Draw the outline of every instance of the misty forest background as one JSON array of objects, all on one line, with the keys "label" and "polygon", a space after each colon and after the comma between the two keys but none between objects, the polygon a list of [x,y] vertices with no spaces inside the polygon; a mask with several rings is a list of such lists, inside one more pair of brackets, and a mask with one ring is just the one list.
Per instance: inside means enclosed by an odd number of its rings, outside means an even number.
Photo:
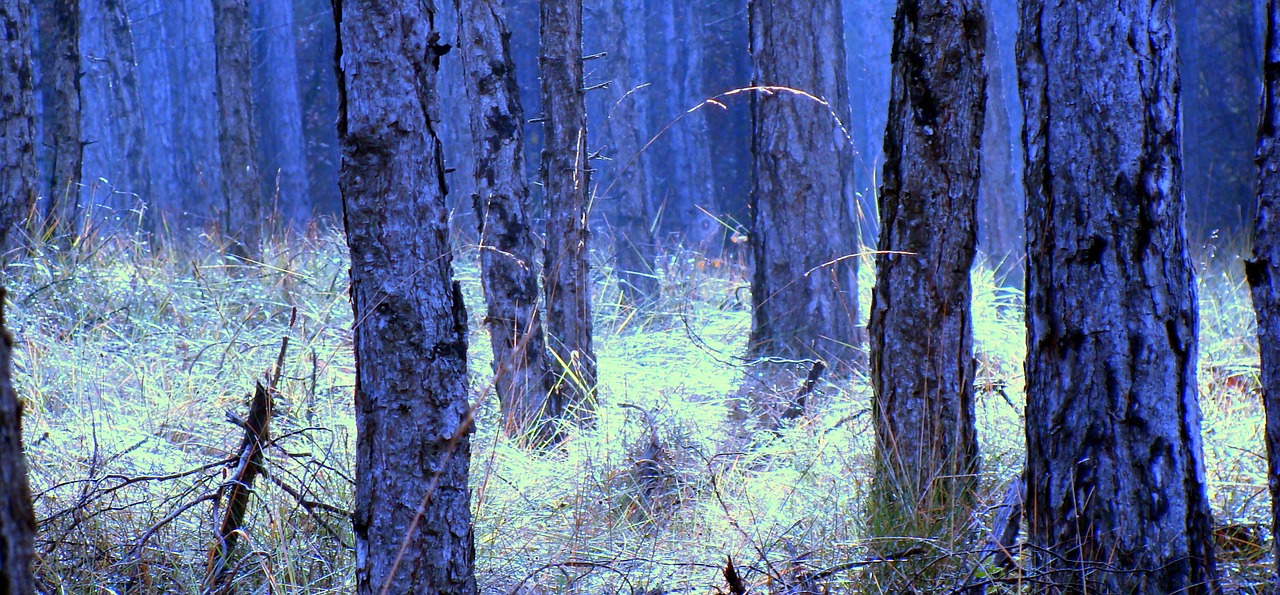
[{"label": "misty forest background", "polygon": [[[454,46],[439,57],[438,102],[454,268],[468,311],[470,399],[477,404],[470,473],[477,587],[483,593],[705,593],[724,587],[727,555],[747,583],[760,592],[878,591],[905,578],[945,592],[985,579],[984,588],[1027,593],[991,555],[989,531],[1024,466],[1025,255],[1022,114],[1016,61],[1017,0],[987,1],[987,88],[977,209],[979,259],[972,273],[973,337],[981,477],[976,499],[962,514],[940,513],[946,527],[922,549],[875,544],[876,527],[893,522],[866,505],[872,482],[871,386],[864,368],[824,375],[807,361],[784,362],[763,373],[750,356],[752,135],[752,67],[747,0],[585,0],[582,49],[592,172],[588,220],[598,392],[593,424],[560,427],[557,447],[543,451],[503,432],[486,329],[470,105],[458,48],[455,5],[437,0],[434,47]],[[34,0],[30,12],[40,213],[61,194],[69,224],[26,233],[2,273],[8,296],[4,322],[16,337],[13,365],[38,524],[35,571],[43,592],[200,593],[223,514],[220,488],[239,449],[254,380],[279,388],[272,434],[228,582],[244,593],[352,593],[357,555],[351,527],[356,443],[348,244],[343,232],[334,17],[328,0],[248,1],[249,72],[260,198],[271,207],[253,215],[266,231],[261,254],[247,260],[226,238],[243,221],[229,217],[222,163],[214,11],[210,0]],[[1267,15],[1266,2],[1178,0],[1175,17],[1180,59],[1186,231],[1198,274],[1200,322],[1199,376],[1207,488],[1223,589],[1263,593],[1273,573],[1256,324],[1242,269],[1254,217],[1258,110]],[[842,128],[852,145],[857,237],[869,252],[880,235],[877,201],[889,109],[894,0],[843,0],[849,115]],[[524,150],[534,231],[546,228],[538,164],[546,142],[539,79],[539,5],[535,0],[507,0],[509,43],[524,112]],[[59,188],[59,135],[69,125],[53,105],[73,105],[84,152],[77,185]],[[857,270],[862,320],[874,285],[874,255],[864,251]],[[59,97],[60,59],[76,52],[75,98]],[[623,152],[606,135],[619,125],[637,133],[636,150]],[[886,571],[871,559],[900,553],[920,564]],[[650,255],[651,269],[618,266],[630,250]],[[645,247],[625,234],[641,218]]]}]

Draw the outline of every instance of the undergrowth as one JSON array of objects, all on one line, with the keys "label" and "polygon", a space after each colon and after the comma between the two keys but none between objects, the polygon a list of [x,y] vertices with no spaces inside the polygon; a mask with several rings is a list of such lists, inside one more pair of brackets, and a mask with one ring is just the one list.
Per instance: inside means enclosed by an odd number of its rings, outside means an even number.
[{"label": "undergrowth", "polygon": [[[241,592],[351,593],[354,561],[350,528],[354,428],[351,394],[354,382],[345,244],[341,232],[319,223],[304,233],[275,237],[260,266],[227,260],[214,240],[202,236],[184,247],[152,245],[124,236],[83,238],[70,248],[46,243],[4,270],[9,323],[18,340],[14,377],[26,405],[25,436],[39,520],[38,569],[44,591],[67,593],[198,593],[219,516],[217,493],[243,433],[227,415],[245,416],[248,392],[271,370],[283,338],[290,338],[266,468],[252,500],[235,579]],[[725,585],[720,570],[730,556],[754,593],[823,587],[831,592],[879,593],[866,535],[871,462],[870,390],[865,377],[821,381],[798,420],[777,416],[809,371],[802,365],[766,376],[749,373],[742,357],[750,324],[745,256],[729,253],[716,260],[676,248],[667,252],[661,266],[662,297],[638,310],[623,304],[606,262],[595,263],[600,400],[597,425],[588,430],[569,429],[565,445],[551,452],[521,450],[498,431],[483,307],[474,247],[463,247],[455,256],[455,274],[465,287],[471,323],[470,371],[473,399],[483,395],[473,447],[472,473],[478,581],[484,593],[712,593]],[[1201,274],[1201,388],[1210,497],[1224,538],[1223,567],[1232,587],[1247,591],[1267,574],[1263,536],[1267,505],[1253,316],[1237,264],[1210,262]],[[927,543],[935,590],[944,592],[986,571],[969,552],[980,546],[992,509],[1022,465],[1022,294],[997,284],[989,267],[977,266],[973,275],[979,433],[983,463],[980,507],[957,518],[954,532]],[[864,257],[860,282],[864,311],[873,278],[870,259]]]}]

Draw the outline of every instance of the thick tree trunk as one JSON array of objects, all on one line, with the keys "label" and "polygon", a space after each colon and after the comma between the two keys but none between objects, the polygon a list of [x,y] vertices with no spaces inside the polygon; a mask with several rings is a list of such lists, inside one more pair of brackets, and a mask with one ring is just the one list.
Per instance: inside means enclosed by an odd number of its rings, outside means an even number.
[{"label": "thick tree trunk", "polygon": [[226,199],[222,192],[220,146],[221,115],[219,101],[210,101],[218,95],[217,43],[215,31],[214,2],[207,0],[169,0],[162,8],[169,37],[164,43],[170,56],[170,76],[176,174],[178,183],[173,201],[180,228],[194,234],[211,224],[224,225],[220,215],[225,213]]},{"label": "thick tree trunk", "polygon": [[132,6],[132,31],[134,36],[138,79],[147,82],[139,87],[139,99],[146,143],[144,156],[150,176],[152,194],[142,197],[148,207],[143,221],[147,231],[159,232],[172,222],[172,214],[180,209],[181,202],[177,194],[178,183],[175,170],[177,165],[173,143],[173,109],[170,55],[166,45],[172,41],[168,33],[167,20],[162,13],[167,0],[144,0]]},{"label": "thick tree trunk", "polygon": [[439,44],[430,2],[386,0],[343,0],[334,4],[338,35],[339,134],[343,154],[340,181],[351,260],[351,293],[355,324],[357,456],[354,531],[356,538],[356,593],[366,595],[382,592],[472,595],[476,590],[468,476],[473,426],[467,388],[467,319],[460,286],[453,280],[442,150],[436,134],[436,77],[444,47]]},{"label": "thick tree trunk", "polygon": [[1177,62],[1172,0],[1146,0],[1054,2],[1022,0],[1019,45],[1020,83],[1025,109],[1028,211],[1027,364],[1027,519],[1036,572],[1047,571],[1061,591],[1086,590],[1116,593],[1206,593],[1218,590],[1209,509],[1206,497],[1196,376],[1197,325],[1195,284],[1184,231]]},{"label": "thick tree trunk", "polygon": [[261,249],[261,227],[265,213],[255,151],[254,119],[250,78],[250,45],[248,33],[248,9],[246,0],[214,0],[214,24],[217,52],[217,96],[220,119],[219,148],[221,163],[223,206],[221,224],[223,233],[230,243],[230,253],[243,258],[257,259]]},{"label": "thick tree trunk", "polygon": [[1004,58],[1013,54],[1009,40],[1003,37],[998,27],[999,9],[1016,12],[1010,0],[995,0],[988,5],[986,31],[986,67],[988,86],[985,121],[982,140],[982,173],[978,191],[977,210],[979,214],[978,245],[996,271],[997,282],[1013,286],[1022,285],[1024,271],[1023,262],[1025,251],[1025,201],[1019,177],[1020,160],[1015,160],[1012,116],[1008,107],[1008,93],[1017,91],[1005,83],[1008,78]]},{"label": "thick tree trunk", "polygon": [[[0,288],[0,592],[9,595],[29,595],[34,592],[35,582],[33,571],[34,554],[33,549],[36,527],[22,442],[21,414],[22,408],[12,384],[10,373],[13,339],[5,329],[3,307],[6,298],[4,290]],[[0,24],[15,25],[14,17],[23,13],[12,0],[0,4]],[[9,32],[25,29],[23,25]]]},{"label": "thick tree trunk", "polygon": [[256,129],[269,132],[257,138],[255,158],[266,186],[267,205],[275,205],[282,217],[295,224],[304,224],[311,219],[313,206],[309,196],[301,103],[299,96],[298,64],[294,31],[294,12],[291,0],[251,1],[249,20],[253,31],[252,44],[254,63],[251,83],[256,101],[253,112]]},{"label": "thick tree trunk", "polygon": [[[1268,0],[1263,65],[1264,83],[1258,134],[1257,165],[1257,206],[1253,243],[1253,258],[1244,265],[1256,313],[1262,384],[1266,419],[1265,431],[1271,501],[1273,536],[1280,530],[1280,0]],[[1280,539],[1272,539],[1276,554],[1280,554]],[[1280,570],[1280,555],[1276,555],[1275,563]]]},{"label": "thick tree trunk", "polygon": [[75,234],[82,214],[79,200],[84,146],[81,135],[81,117],[79,32],[80,12],[78,0],[43,0],[38,4],[41,35],[48,49],[45,53],[49,61],[44,65],[45,75],[51,82],[52,98],[46,98],[45,109],[52,113],[51,125],[46,129],[46,141],[52,148],[51,177],[45,195],[42,226],[46,231],[58,234]]},{"label": "thick tree trunk", "polygon": [[909,520],[907,526],[878,527],[880,535],[932,538],[954,508],[971,502],[979,463],[975,424],[970,271],[975,252],[976,199],[979,185],[986,86],[984,67],[985,9],[983,0],[942,3],[901,0],[895,22],[892,81],[880,203],[881,232],[869,324],[871,374],[876,445],[875,490],[877,504],[900,511],[885,518]]},{"label": "thick tree trunk", "polygon": [[836,371],[856,367],[862,333],[858,325],[857,263],[858,233],[852,215],[855,206],[852,186],[851,145],[840,122],[847,120],[847,75],[841,9],[839,0],[751,0],[750,12],[755,85],[794,88],[824,99],[828,105],[787,91],[757,92],[753,98],[753,173],[751,241],[756,262],[752,285],[754,317],[749,349],[753,355],[789,358],[821,358]]},{"label": "thick tree trunk", "polygon": [[550,394],[548,357],[539,309],[539,297],[534,262],[535,248],[523,151],[523,115],[509,45],[505,3],[501,0],[453,0],[459,16],[459,48],[470,105],[470,123],[474,146],[476,194],[472,198],[479,227],[482,279],[487,307],[486,324],[490,333],[496,389],[501,406],[504,429],[512,437],[531,431],[535,441],[549,441],[554,435],[554,422],[544,414],[561,408],[559,404],[547,402]]},{"label": "thick tree trunk", "polygon": [[[543,283],[547,311],[546,326],[552,351],[565,367],[554,387],[561,395],[550,402],[577,409],[579,420],[589,417],[595,406],[596,364],[592,341],[591,281],[588,260],[587,194],[589,179],[586,157],[586,119],[583,84],[582,39],[582,0],[540,0],[540,63],[545,145],[542,155],[542,174],[547,226],[544,254]],[[549,410],[558,417],[564,410]]]},{"label": "thick tree trunk", "polygon": [[26,0],[0,0],[0,29],[9,32],[0,42],[0,149],[0,254],[0,265],[8,261],[12,252],[19,247],[22,228],[33,210],[37,194],[37,171],[35,159],[35,135],[32,56],[31,51],[31,6]]}]

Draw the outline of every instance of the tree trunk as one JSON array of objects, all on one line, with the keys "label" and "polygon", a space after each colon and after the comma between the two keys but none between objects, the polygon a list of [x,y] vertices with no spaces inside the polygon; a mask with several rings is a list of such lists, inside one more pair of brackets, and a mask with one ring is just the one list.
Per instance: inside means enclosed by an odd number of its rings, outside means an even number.
[{"label": "tree trunk", "polygon": [[1025,203],[1014,153],[1012,117],[1008,108],[1008,89],[1005,62],[1005,55],[1013,56],[1008,39],[1003,37],[998,25],[1002,9],[1015,14],[1013,3],[1008,0],[995,0],[988,5],[986,31],[986,58],[987,88],[986,113],[982,142],[982,174],[978,192],[977,210],[979,214],[978,245],[995,270],[997,283],[1018,287],[1023,283],[1025,248]]},{"label": "tree trunk", "polygon": [[895,21],[891,98],[884,146],[885,162],[880,201],[881,232],[869,324],[870,362],[876,442],[875,493],[877,504],[898,511],[885,517],[906,522],[877,528],[878,535],[933,538],[955,508],[972,503],[979,463],[975,424],[970,271],[975,252],[975,225],[986,99],[984,1],[972,0],[947,4],[901,0]]},{"label": "tree trunk", "polygon": [[255,160],[267,186],[266,205],[275,207],[284,219],[295,224],[304,224],[311,219],[313,206],[308,193],[306,158],[302,126],[303,122],[299,90],[298,63],[295,45],[293,4],[291,0],[250,1],[249,21],[254,32],[252,47],[255,67],[251,69],[253,94],[256,99],[253,112],[256,129],[270,132],[257,138]]},{"label": "tree trunk", "polygon": [[[750,193],[750,103],[747,97],[740,96],[722,102],[725,107],[703,108],[702,113],[708,131],[714,131],[715,147],[710,152],[710,177],[714,182],[714,204],[718,209],[718,215],[736,231],[743,231],[749,219],[748,200]],[[747,0],[723,0],[703,4],[704,15],[702,64],[698,71],[701,76],[701,89],[707,97],[750,86],[751,79],[748,22],[740,16],[747,11]],[[721,242],[730,231],[715,223],[717,241]]]},{"label": "tree trunk", "polygon": [[535,442],[554,438],[554,422],[543,413],[561,409],[558,404],[547,402],[550,391],[548,358],[538,303],[538,289],[534,261],[535,249],[523,152],[523,112],[509,46],[505,3],[501,0],[453,0],[459,16],[459,48],[470,105],[470,123],[474,146],[476,194],[472,198],[479,227],[482,279],[487,307],[486,324],[490,333],[496,389],[501,406],[504,430],[513,437],[532,430]]},{"label": "tree trunk", "polygon": [[261,183],[256,163],[252,86],[250,82],[250,48],[248,32],[248,9],[246,0],[214,0],[214,23],[217,53],[217,96],[220,119],[219,146],[224,204],[221,224],[223,233],[230,243],[229,251],[240,258],[258,259],[261,248],[261,225],[266,212],[262,204]]},{"label": "tree trunk", "polygon": [[351,294],[355,325],[357,458],[354,527],[356,539],[356,592],[360,595],[384,593],[476,594],[468,477],[473,426],[467,388],[467,319],[461,289],[453,277],[441,146],[436,135],[436,79],[440,56],[449,48],[439,45],[431,3],[390,0],[343,0],[335,4],[338,38],[339,135],[343,154],[340,181],[351,260]]},{"label": "tree trunk", "polygon": [[338,189],[338,166],[340,155],[334,122],[337,112],[333,59],[336,36],[330,0],[295,0],[295,34],[298,39],[297,62],[305,148],[309,201],[316,212],[330,215],[341,212],[341,199]]},{"label": "tree trunk", "polygon": [[755,85],[794,88],[826,100],[829,105],[787,91],[757,92],[753,98],[753,174],[751,239],[755,260],[752,288],[754,317],[749,350],[757,357],[820,358],[837,372],[856,367],[862,332],[858,325],[857,263],[858,237],[852,214],[855,207],[852,186],[851,145],[840,122],[847,120],[847,78],[841,9],[839,0],[751,0],[750,12]]},{"label": "tree trunk", "polygon": [[12,251],[19,247],[22,229],[33,209],[37,194],[37,171],[35,159],[35,134],[31,36],[31,6],[26,0],[0,0],[0,29],[9,32],[0,43],[0,108],[0,175],[0,266],[9,260]]},{"label": "tree trunk", "polygon": [[884,159],[883,150],[890,87],[892,42],[895,0],[843,0],[846,36],[851,87],[851,117],[848,127],[853,138],[854,152],[855,192],[859,198],[859,209],[855,215],[863,243],[875,242],[879,234],[879,221],[876,215],[876,196]]},{"label": "tree trunk", "polygon": [[[1257,206],[1253,243],[1253,258],[1244,265],[1256,314],[1263,395],[1266,417],[1266,444],[1268,459],[1268,483],[1270,488],[1273,535],[1280,531],[1280,0],[1268,0],[1263,67],[1264,83],[1258,134],[1257,165]],[[1280,554],[1280,539],[1272,539],[1276,554]],[[1275,555],[1275,563],[1280,570],[1280,555]]]},{"label": "tree trunk", "polygon": [[45,231],[60,235],[77,233],[82,214],[79,201],[84,146],[81,135],[81,118],[79,33],[80,13],[78,0],[42,0],[37,6],[44,10],[39,14],[41,33],[48,50],[45,54],[50,62],[44,65],[46,75],[51,81],[52,97],[47,99],[45,109],[53,113],[51,125],[46,129],[46,142],[53,147],[50,183],[45,193],[46,201],[43,211],[44,221],[41,225]]},{"label": "tree trunk", "polygon": [[[34,592],[35,582],[33,570],[36,524],[33,510],[23,447],[21,422],[22,408],[12,384],[10,373],[13,339],[4,326],[3,304],[6,300],[4,289],[0,289],[0,592],[9,595],[29,595]],[[10,27],[8,31],[18,31],[17,38],[21,39],[26,25],[17,25],[13,17],[21,17],[23,11],[16,5],[22,3],[8,0],[0,5],[0,22]]]},{"label": "tree trunk", "polygon": [[170,73],[176,177],[178,184],[173,201],[179,228],[194,234],[211,224],[225,227],[226,198],[222,191],[220,145],[220,132],[223,121],[220,114],[220,101],[210,100],[219,96],[214,4],[209,0],[171,0],[162,5],[168,37],[164,42],[170,57]]},{"label": "tree trunk", "polygon": [[[540,58],[541,88],[545,136],[542,163],[543,188],[545,195],[547,228],[544,255],[543,286],[547,311],[546,326],[552,351],[565,367],[554,387],[561,395],[551,402],[577,411],[578,419],[588,418],[595,406],[596,364],[592,341],[591,281],[588,260],[588,239],[586,189],[590,186],[586,158],[586,119],[583,85],[582,38],[582,0],[540,0]],[[567,410],[548,410],[549,414],[559,416]]]},{"label": "tree trunk", "polygon": [[1035,572],[1047,571],[1058,592],[1083,590],[1117,593],[1206,593],[1218,590],[1209,509],[1206,497],[1196,376],[1197,322],[1195,284],[1184,231],[1177,62],[1172,0],[1084,0],[1066,3],[1022,0],[1019,58],[1026,130],[1028,216],[1027,359],[1027,518]]},{"label": "tree trunk", "polygon": [[148,209],[142,222],[148,231],[159,232],[172,222],[171,215],[179,209],[178,186],[174,143],[172,86],[170,56],[167,46],[171,39],[168,33],[167,21],[162,12],[168,4],[165,0],[143,0],[133,6],[132,32],[134,36],[138,79],[147,83],[139,86],[139,104],[146,142],[144,155],[151,178],[151,194],[143,197]]},{"label": "tree trunk", "polygon": [[591,81],[591,86],[606,85],[595,89],[588,95],[590,111],[591,139],[605,158],[594,163],[595,200],[605,211],[614,241],[615,271],[620,289],[629,303],[638,304],[656,296],[659,288],[656,272],[656,244],[652,231],[653,211],[650,205],[646,173],[639,152],[645,141],[640,132],[644,127],[637,104],[638,93],[629,69],[631,60],[628,39],[634,26],[627,21],[622,0],[592,0],[587,6],[588,31],[598,32],[587,42],[594,46],[592,54],[603,53],[603,58],[594,63],[598,77]]}]

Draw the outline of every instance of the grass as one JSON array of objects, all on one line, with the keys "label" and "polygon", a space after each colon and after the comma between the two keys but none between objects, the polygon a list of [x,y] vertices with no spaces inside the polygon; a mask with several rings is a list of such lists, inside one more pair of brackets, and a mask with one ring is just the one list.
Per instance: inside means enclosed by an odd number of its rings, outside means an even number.
[{"label": "grass", "polygon": [[[212,499],[242,432],[226,420],[228,410],[243,417],[251,384],[270,370],[283,337],[291,340],[273,434],[282,438],[266,452],[268,472],[251,503],[243,558],[235,571],[241,592],[351,593],[354,561],[347,511],[351,509],[354,428],[350,394],[354,383],[344,240],[340,233],[322,223],[301,234],[275,237],[260,268],[228,263],[210,238],[193,238],[186,247],[150,246],[125,236],[87,237],[65,250],[50,243],[4,270],[9,324],[20,342],[15,357],[16,383],[27,406],[25,433],[40,526],[38,571],[49,593],[197,593],[219,514]],[[500,435],[492,391],[480,408],[472,465],[478,581],[484,593],[709,593],[724,585],[719,569],[730,555],[755,592],[779,592],[819,573],[832,592],[879,592],[865,561],[871,462],[870,390],[865,378],[821,383],[801,420],[780,424],[759,405],[782,401],[802,383],[806,370],[798,368],[764,378],[747,374],[741,359],[750,325],[742,254],[712,260],[676,249],[663,259],[662,299],[640,311],[622,305],[608,268],[597,262],[597,346],[601,384],[598,424],[588,431],[573,430],[563,448],[551,453],[525,452]],[[1214,257],[1201,272],[1201,385],[1210,498],[1220,524],[1248,531],[1264,524],[1268,509],[1252,312],[1237,263]],[[983,506],[947,539],[929,544],[938,588],[953,586],[965,572],[978,572],[966,558],[1008,480],[1022,469],[1022,300],[1020,292],[996,286],[990,268],[979,265],[973,274]],[[473,397],[484,393],[491,371],[474,247],[463,247],[454,260],[472,318],[470,365]],[[1250,593],[1267,574],[1266,560],[1232,550],[1222,558],[1231,587]],[[870,262],[863,261],[864,310],[872,280]]]}]

